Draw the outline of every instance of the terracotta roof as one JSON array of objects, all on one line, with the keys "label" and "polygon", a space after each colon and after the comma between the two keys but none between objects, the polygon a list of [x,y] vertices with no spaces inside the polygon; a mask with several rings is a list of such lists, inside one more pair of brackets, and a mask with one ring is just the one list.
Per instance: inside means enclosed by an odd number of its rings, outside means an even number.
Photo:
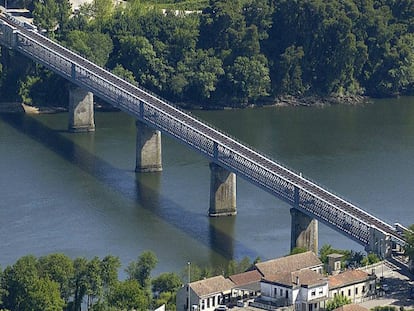
[{"label": "terracotta roof", "polygon": [[366,308],[355,304],[349,304],[337,308],[332,311],[367,311],[370,310]]},{"label": "terracotta roof", "polygon": [[313,252],[309,251],[303,253],[292,255],[271,260],[257,263],[256,267],[263,276],[272,275],[281,272],[290,272],[302,269],[318,266],[323,264],[318,257]]},{"label": "terracotta roof", "polygon": [[346,271],[333,276],[328,276],[329,282],[329,288],[332,289],[345,286],[349,284],[352,284],[364,281],[368,279],[369,278],[369,274],[361,270],[348,270]]},{"label": "terracotta roof", "polygon": [[276,274],[272,276],[264,277],[264,281],[275,283],[290,287],[294,286],[299,285],[306,287],[313,287],[311,286],[326,284],[328,279],[324,277],[321,274],[309,269],[305,269],[291,272],[281,272]]},{"label": "terracotta roof", "polygon": [[260,281],[262,276],[259,271],[255,270],[251,270],[253,271],[250,271],[233,275],[229,276],[229,279],[234,283],[237,285],[246,285],[252,283],[258,282]]},{"label": "terracotta roof", "polygon": [[230,291],[234,286],[235,284],[230,280],[225,278],[221,275],[202,280],[194,282],[193,282],[189,284],[192,290],[200,297],[220,292]]}]

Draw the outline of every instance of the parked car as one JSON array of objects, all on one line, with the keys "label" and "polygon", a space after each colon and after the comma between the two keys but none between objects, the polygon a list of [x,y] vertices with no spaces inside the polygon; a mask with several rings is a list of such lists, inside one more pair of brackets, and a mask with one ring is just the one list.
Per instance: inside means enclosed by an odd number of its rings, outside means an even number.
[{"label": "parked car", "polygon": [[229,308],[225,305],[218,305],[215,309],[215,311],[227,311],[228,309]]},{"label": "parked car", "polygon": [[382,286],[381,287],[384,292],[388,292],[389,290],[388,284],[382,284]]}]

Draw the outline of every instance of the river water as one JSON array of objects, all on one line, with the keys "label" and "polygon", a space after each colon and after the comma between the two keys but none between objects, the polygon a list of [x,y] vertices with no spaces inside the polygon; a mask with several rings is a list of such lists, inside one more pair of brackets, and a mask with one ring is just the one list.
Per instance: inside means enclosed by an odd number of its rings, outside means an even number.
[{"label": "river water", "polygon": [[[237,179],[237,217],[210,219],[208,215],[210,173],[207,160],[171,138],[163,136],[163,172],[154,174],[135,174],[135,120],[122,112],[96,112],[96,133],[71,134],[67,132],[68,117],[66,113],[42,115],[0,115],[0,265],[4,268],[26,254],[40,256],[61,251],[73,258],[112,255],[120,257],[124,268],[146,250],[154,251],[159,261],[154,273],[170,271],[181,272],[189,261],[202,265],[224,266],[229,259],[240,259],[244,257],[268,259],[288,254],[290,246],[290,214],[288,205],[241,179]],[[373,103],[360,106],[336,106],[321,108],[297,107],[280,107],[217,111],[193,111],[194,114],[335,192],[376,216],[390,223],[398,222],[406,226],[414,223],[414,96],[388,100],[377,100]],[[319,245],[329,244],[337,248],[361,251],[362,247],[320,223],[319,230]]]}]

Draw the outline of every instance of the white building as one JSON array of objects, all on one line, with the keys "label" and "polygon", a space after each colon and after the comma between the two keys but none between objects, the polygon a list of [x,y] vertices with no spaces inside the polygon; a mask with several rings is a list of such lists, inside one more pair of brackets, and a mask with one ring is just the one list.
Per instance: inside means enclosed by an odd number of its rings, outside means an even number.
[{"label": "white building", "polygon": [[[221,275],[190,283],[184,286],[178,291],[176,299],[176,311],[188,311],[188,297],[190,296],[191,311],[214,311],[217,306],[229,302],[232,296],[232,290],[235,285],[231,280],[227,279]],[[188,286],[190,287],[190,291],[188,290]]]},{"label": "white building", "polygon": [[376,276],[361,270],[349,270],[329,277],[329,298],[332,299],[337,295],[341,295],[350,299],[352,303],[359,303],[364,301],[368,299],[376,293]]},{"label": "white building", "polygon": [[316,311],[325,307],[325,302],[328,298],[328,279],[319,273],[309,269],[300,270],[291,272],[281,272],[271,276],[264,277],[261,282],[261,300],[271,303],[274,307],[281,306],[294,306],[294,310],[307,311]]}]

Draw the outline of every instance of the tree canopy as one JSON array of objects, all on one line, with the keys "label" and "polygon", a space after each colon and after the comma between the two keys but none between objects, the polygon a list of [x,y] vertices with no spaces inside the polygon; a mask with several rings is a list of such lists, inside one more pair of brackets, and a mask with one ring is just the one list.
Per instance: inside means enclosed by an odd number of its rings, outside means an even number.
[{"label": "tree canopy", "polygon": [[[217,0],[197,2],[187,1],[190,11],[175,11],[184,8],[182,2],[161,1],[155,5],[146,1],[132,0],[121,6],[113,6],[111,1],[100,0],[81,6],[79,10],[73,13],[67,0],[32,0],[26,6],[33,7],[34,23],[46,30],[49,36],[56,39],[100,65],[127,75],[123,76],[172,101],[208,106],[229,106],[242,107],[249,104],[271,102],[274,98],[285,95],[303,96],[310,95],[327,95],[344,96],[351,95],[388,96],[412,94],[414,89],[414,7],[405,2],[374,0],[365,1],[349,0],[340,1],[304,0],[239,0],[235,1]],[[2,57],[2,80],[13,81],[18,76],[20,97],[26,102],[35,104],[41,102],[42,98],[35,98],[31,89],[52,90],[48,86],[53,80],[44,79],[28,61],[17,66],[15,56]],[[15,92],[15,88],[4,88],[5,82],[2,91],[6,93]],[[47,94],[42,99],[47,102]]]}]

